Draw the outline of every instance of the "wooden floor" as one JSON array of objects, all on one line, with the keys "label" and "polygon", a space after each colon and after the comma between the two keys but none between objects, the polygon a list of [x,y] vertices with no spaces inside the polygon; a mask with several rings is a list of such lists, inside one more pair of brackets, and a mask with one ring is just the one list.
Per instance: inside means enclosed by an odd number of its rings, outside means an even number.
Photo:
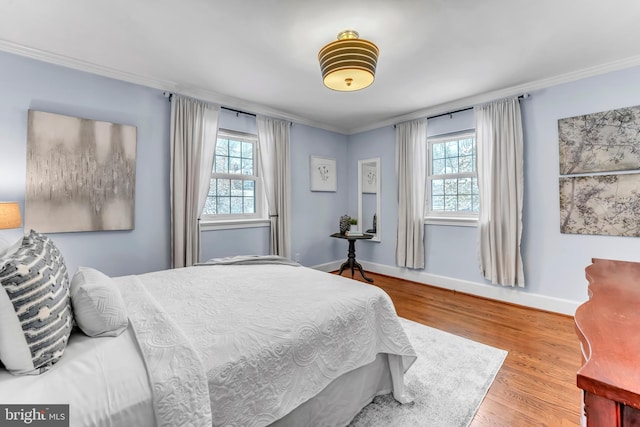
[{"label": "wooden floor", "polygon": [[542,426],[559,427],[580,425],[580,412],[581,392],[576,386],[576,374],[581,362],[579,342],[574,331],[573,317],[551,313],[495,301],[377,274],[367,273],[374,280],[374,284],[385,290],[391,297],[400,316],[448,332],[509,351],[508,355],[471,425],[475,427],[524,426]]}]

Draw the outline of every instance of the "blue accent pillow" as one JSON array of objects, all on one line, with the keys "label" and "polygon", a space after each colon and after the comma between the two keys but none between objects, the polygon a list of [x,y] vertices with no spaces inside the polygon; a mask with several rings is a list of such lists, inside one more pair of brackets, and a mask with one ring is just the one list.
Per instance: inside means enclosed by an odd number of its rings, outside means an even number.
[{"label": "blue accent pillow", "polygon": [[39,374],[47,370],[62,357],[73,325],[73,317],[69,291],[70,285],[66,266],[61,253],[50,238],[33,230],[23,238],[22,244],[16,252],[0,260],[0,360],[10,372],[17,375],[26,374]]}]

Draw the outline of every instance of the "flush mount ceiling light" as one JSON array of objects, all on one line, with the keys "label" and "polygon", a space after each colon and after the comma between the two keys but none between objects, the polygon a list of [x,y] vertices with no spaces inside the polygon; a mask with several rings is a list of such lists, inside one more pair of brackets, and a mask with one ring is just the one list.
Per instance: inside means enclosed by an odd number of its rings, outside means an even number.
[{"label": "flush mount ceiling light", "polygon": [[359,39],[359,34],[353,30],[346,30],[338,34],[338,40],[328,44],[321,49],[318,55],[323,78],[324,85],[333,90],[340,91],[356,91],[367,87],[372,84],[375,78],[375,72],[379,50],[375,44],[367,40]]}]

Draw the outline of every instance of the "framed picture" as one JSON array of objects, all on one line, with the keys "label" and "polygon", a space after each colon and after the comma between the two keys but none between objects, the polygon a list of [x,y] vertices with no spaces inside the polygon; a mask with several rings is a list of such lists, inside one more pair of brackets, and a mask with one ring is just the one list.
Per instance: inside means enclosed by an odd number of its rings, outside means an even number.
[{"label": "framed picture", "polygon": [[638,136],[640,132],[640,106],[634,106],[562,119],[558,120],[560,175],[573,175],[583,173],[588,173],[633,170],[640,170],[640,152],[638,148]]},{"label": "framed picture", "polygon": [[310,158],[310,186],[311,191],[318,191],[333,192],[337,191],[337,182],[336,159],[311,155]]},{"label": "framed picture", "polygon": [[567,177],[561,177],[559,189],[560,195],[560,232],[565,234],[603,235],[640,237],[640,224],[638,224],[637,214],[640,209],[640,200],[637,195],[640,187],[640,173],[632,174],[621,174]]},{"label": "framed picture", "polygon": [[375,164],[362,164],[362,193],[377,193],[377,168]]}]

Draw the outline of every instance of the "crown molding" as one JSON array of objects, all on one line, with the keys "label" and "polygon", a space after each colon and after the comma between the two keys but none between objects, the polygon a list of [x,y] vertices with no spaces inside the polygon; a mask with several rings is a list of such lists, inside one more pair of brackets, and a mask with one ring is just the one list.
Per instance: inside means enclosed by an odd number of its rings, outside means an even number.
[{"label": "crown molding", "polygon": [[492,101],[497,99],[520,95],[524,93],[632,67],[640,65],[640,55],[635,56],[571,72],[556,76],[498,90],[484,93],[421,109],[407,114],[396,116],[366,126],[349,129],[341,128],[259,104],[198,87],[187,87],[179,83],[126,72],[116,69],[21,45],[0,39],[0,50],[40,61],[152,88],[192,97],[223,106],[309,126],[345,135],[351,135],[392,125],[406,121],[427,117]]},{"label": "crown molding", "polygon": [[102,76],[157,89],[163,89],[167,86],[176,86],[176,83],[141,76],[134,74],[121,71],[116,69],[78,60],[70,57],[20,45],[4,40],[0,40],[0,50],[6,52],[52,64],[61,66]]},{"label": "crown molding", "polygon": [[556,76],[498,90],[463,98],[390,118],[372,125],[352,129],[348,135],[355,134],[396,124],[411,120],[433,116],[486,103],[498,99],[516,96],[542,89],[591,77],[640,65],[640,55],[627,58],[563,74]]},{"label": "crown molding", "polygon": [[197,87],[189,87],[172,81],[153,78],[123,71],[113,68],[75,59],[70,57],[41,50],[21,45],[4,40],[0,40],[0,51],[6,52],[60,66],[151,88],[191,97],[235,109],[310,126],[346,135],[346,130],[315,121],[283,111],[216,92]]}]

